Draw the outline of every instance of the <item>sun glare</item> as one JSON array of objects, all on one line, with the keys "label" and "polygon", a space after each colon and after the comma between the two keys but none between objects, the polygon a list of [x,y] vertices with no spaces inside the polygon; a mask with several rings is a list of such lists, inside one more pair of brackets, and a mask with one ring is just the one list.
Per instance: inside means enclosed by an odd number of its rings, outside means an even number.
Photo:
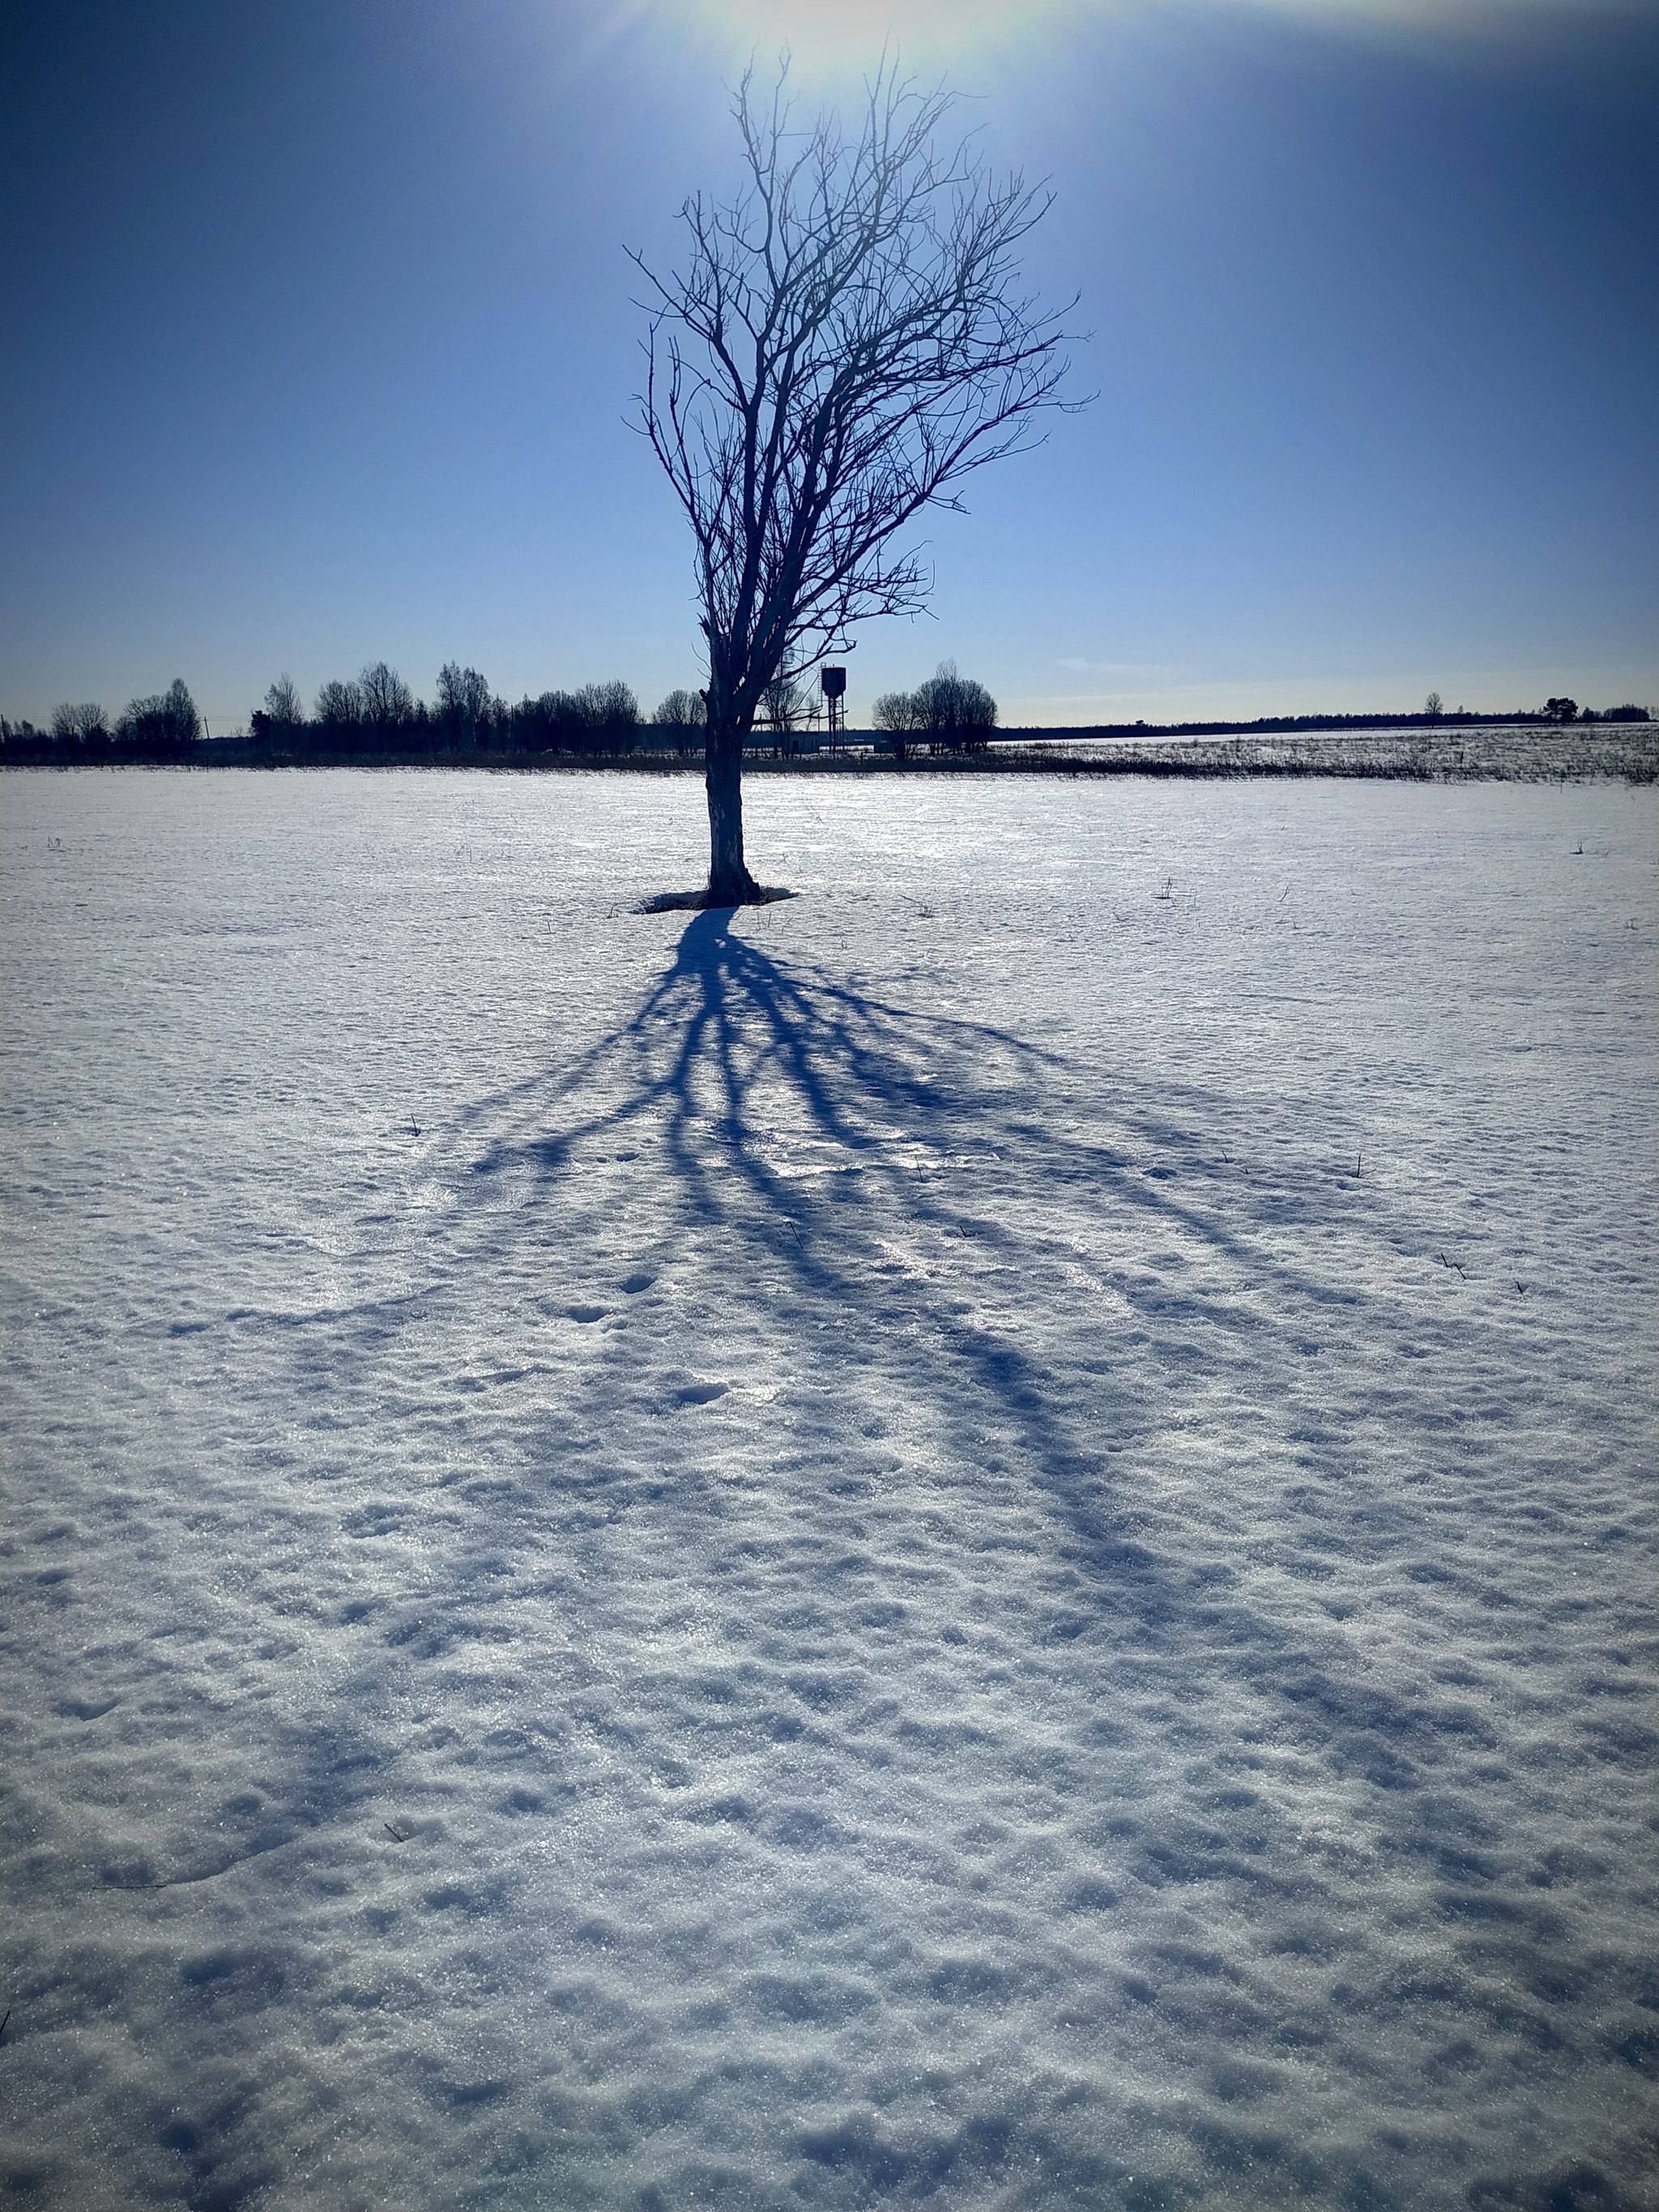
[{"label": "sun glare", "polygon": [[696,0],[709,24],[737,42],[764,50],[785,46],[808,62],[855,62],[860,66],[886,45],[901,52],[945,55],[1015,44],[1064,16],[1103,12],[1097,0]]},{"label": "sun glare", "polygon": [[[700,16],[708,29],[734,45],[764,51],[786,46],[807,62],[863,64],[885,43],[908,56],[951,56],[1018,48],[1050,31],[1115,17],[1147,24],[1164,12],[1160,0],[679,0],[673,11]],[[1438,27],[1448,33],[1501,32],[1504,25],[1563,11],[1573,0],[1219,0],[1237,10],[1299,16],[1310,21],[1419,33]]]}]

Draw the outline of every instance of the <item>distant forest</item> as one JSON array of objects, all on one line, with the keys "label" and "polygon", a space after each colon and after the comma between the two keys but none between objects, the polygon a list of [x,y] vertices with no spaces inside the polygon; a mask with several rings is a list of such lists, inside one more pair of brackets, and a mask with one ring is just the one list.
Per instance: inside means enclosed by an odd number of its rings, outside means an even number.
[{"label": "distant forest", "polygon": [[[630,687],[618,680],[509,702],[495,695],[481,673],[450,662],[440,671],[434,702],[420,701],[397,672],[382,661],[366,667],[356,679],[324,684],[310,714],[286,675],[271,685],[244,731],[209,738],[187,686],[176,679],[167,693],[132,700],[118,717],[93,702],[59,706],[48,728],[0,717],[0,767],[146,764],[362,765],[557,757],[599,763],[642,751],[702,756],[705,738],[703,700],[696,690],[675,690],[647,718]],[[1561,696],[1539,708],[1501,714],[1444,708],[1433,696],[1420,712],[1295,715],[1156,724],[1143,722],[1001,731],[1006,739],[1142,738],[1496,726],[1646,722],[1649,709],[1629,703],[1597,713]],[[888,695],[876,703],[877,744],[905,757],[906,738],[945,752],[982,748],[997,723],[996,702],[949,664],[915,693]],[[818,750],[812,692],[799,673],[774,686],[751,740],[756,750],[783,753]]]}]

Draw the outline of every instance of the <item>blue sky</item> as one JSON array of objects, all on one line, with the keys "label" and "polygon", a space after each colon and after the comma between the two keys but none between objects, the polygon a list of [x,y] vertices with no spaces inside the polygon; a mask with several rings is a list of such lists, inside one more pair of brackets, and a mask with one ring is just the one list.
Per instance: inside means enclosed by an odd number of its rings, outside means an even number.
[{"label": "blue sky", "polygon": [[280,671],[305,692],[384,656],[427,696],[442,660],[469,662],[508,695],[623,677],[646,704],[698,675],[689,536],[647,448],[626,423],[643,323],[626,246],[672,263],[679,201],[735,180],[725,84],[787,38],[807,101],[852,99],[890,24],[919,72],[948,75],[993,158],[1050,179],[1058,198],[1026,264],[1045,299],[1079,295],[1078,384],[1096,403],[969,489],[970,514],[926,526],[936,581],[929,618],[867,628],[849,661],[852,712],[952,656],[1022,722],[1418,706],[1431,687],[1453,705],[1658,702],[1659,12],[1581,4],[1174,4],[1174,0],[764,6],[760,0],[286,0],[35,4],[13,15],[0,58],[0,709],[43,720],[61,699],[119,705],[182,674],[216,730],[239,726]]}]

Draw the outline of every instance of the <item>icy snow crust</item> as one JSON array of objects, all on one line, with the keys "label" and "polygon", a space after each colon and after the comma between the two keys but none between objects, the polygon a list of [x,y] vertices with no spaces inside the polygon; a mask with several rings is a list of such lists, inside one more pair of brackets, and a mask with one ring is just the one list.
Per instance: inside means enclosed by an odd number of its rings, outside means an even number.
[{"label": "icy snow crust", "polygon": [[3,778],[7,1878],[4,2183],[16,2202],[75,2208],[1109,2206],[1645,2203],[1654,2111],[1655,902],[1659,793],[1599,789],[1039,781],[755,786],[750,858],[798,899],[731,917],[629,911],[699,873],[701,792],[684,780],[12,774]]}]

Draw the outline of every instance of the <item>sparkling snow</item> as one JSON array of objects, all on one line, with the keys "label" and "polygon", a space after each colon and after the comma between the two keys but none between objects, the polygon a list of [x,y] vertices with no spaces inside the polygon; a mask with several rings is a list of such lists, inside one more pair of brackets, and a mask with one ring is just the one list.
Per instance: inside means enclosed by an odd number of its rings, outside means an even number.
[{"label": "sparkling snow", "polygon": [[9,773],[3,780],[6,1939],[0,2196],[76,2211],[473,2207],[1518,2207],[1646,2202],[1659,2025],[1655,1911],[1656,791],[1601,787],[757,779],[748,798],[751,860],[799,897],[730,917],[632,910],[700,873],[702,790],[690,777]]}]

